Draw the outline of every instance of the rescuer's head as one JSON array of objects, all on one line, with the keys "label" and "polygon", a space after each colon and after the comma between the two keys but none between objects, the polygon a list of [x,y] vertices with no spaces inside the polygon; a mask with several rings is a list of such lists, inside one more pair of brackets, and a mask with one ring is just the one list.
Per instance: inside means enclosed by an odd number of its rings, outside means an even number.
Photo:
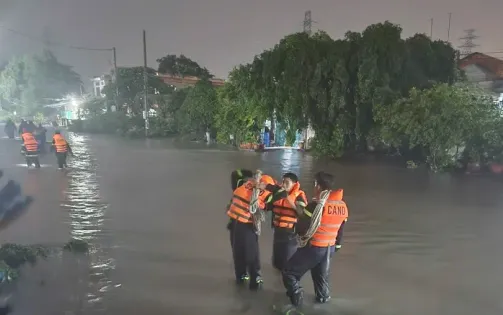
[{"label": "rescuer's head", "polygon": [[27,129],[25,128],[23,128],[22,131],[22,133],[27,133]]},{"label": "rescuer's head", "polygon": [[282,186],[286,191],[290,191],[298,181],[298,178],[296,174],[290,172],[283,174],[282,182]]},{"label": "rescuer's head", "polygon": [[316,173],[314,177],[315,180],[314,185],[314,196],[318,196],[320,192],[327,190],[332,190],[334,185],[334,176],[328,173],[324,172],[320,172]]},{"label": "rescuer's head", "polygon": [[57,130],[53,133],[56,134],[60,135],[61,134],[60,130]]},{"label": "rescuer's head", "polygon": [[235,189],[240,186],[253,177],[253,173],[251,170],[243,169],[237,169],[231,173],[231,186],[232,190],[236,190]]}]

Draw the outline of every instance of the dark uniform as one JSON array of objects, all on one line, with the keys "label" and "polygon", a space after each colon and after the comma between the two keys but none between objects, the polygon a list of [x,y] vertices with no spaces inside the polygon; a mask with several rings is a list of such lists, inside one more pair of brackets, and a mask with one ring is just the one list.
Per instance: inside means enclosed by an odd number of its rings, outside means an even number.
[{"label": "dark uniform", "polygon": [[276,195],[286,196],[284,198],[268,204],[268,209],[272,211],[272,226],[274,230],[273,239],[273,246],[272,261],[273,267],[280,271],[284,269],[288,260],[291,258],[296,251],[298,246],[297,241],[297,237],[295,231],[295,226],[297,222],[297,212],[287,200],[287,198],[291,199],[292,203],[297,203],[304,207],[306,206],[307,200],[304,192],[298,189],[298,185],[288,193],[280,185],[269,185],[265,188]]},{"label": "dark uniform", "polygon": [[[343,229],[348,216],[348,210],[346,205],[342,199],[342,190],[331,192],[327,201],[324,206],[319,227],[305,246],[298,249],[288,262],[283,272],[283,282],[291,301],[293,305],[298,306],[302,304],[303,296],[303,290],[300,284],[301,277],[310,269],[311,273],[317,302],[322,303],[327,302],[330,298],[330,287],[329,282],[330,260],[334,252],[341,248],[342,242]],[[298,227],[298,232],[301,234],[305,233],[309,227],[312,215],[317,203],[312,201],[306,208],[304,215],[299,218]]]},{"label": "dark uniform", "polygon": [[[250,279],[249,287],[253,290],[260,288],[263,282],[261,274],[261,268],[258,239],[252,216],[249,211],[253,188],[253,182],[243,177],[247,181],[242,181],[235,185],[240,185],[234,190],[232,199],[228,208],[227,215],[231,218],[228,226],[233,255],[236,283],[241,284]],[[282,198],[281,193],[276,196],[269,192],[262,191],[259,201],[259,208],[264,209],[268,203],[274,202],[278,198]],[[273,181],[269,176],[263,174],[262,180]]]}]

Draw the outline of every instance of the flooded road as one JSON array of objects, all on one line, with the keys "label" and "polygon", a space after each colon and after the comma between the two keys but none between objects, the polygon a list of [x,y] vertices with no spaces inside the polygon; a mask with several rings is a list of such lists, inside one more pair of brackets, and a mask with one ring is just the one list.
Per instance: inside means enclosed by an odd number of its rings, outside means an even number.
[{"label": "flooded road", "polygon": [[[32,210],[1,235],[3,241],[64,243],[73,235],[87,240],[94,246],[89,258],[85,313],[136,314],[266,314],[274,296],[284,291],[270,264],[272,234],[266,227],[260,240],[266,290],[259,294],[237,292],[233,285],[233,273],[224,208],[230,197],[229,173],[238,167],[259,168],[278,178],[286,171],[297,172],[305,189],[310,196],[315,171],[322,170],[332,172],[345,193],[350,212],[343,249],[335,255],[332,264],[333,314],[422,314],[503,314],[500,290],[503,284],[503,252],[499,249],[503,236],[503,203],[502,184],[490,178],[430,175],[418,170],[410,170],[375,164],[343,164],[316,159],[309,155],[291,151],[262,153],[221,151],[194,144],[187,146],[164,140],[134,141],[109,137],[76,135],[71,138],[77,158],[70,161],[69,173],[57,172],[52,155],[41,163],[49,165],[38,172],[17,166],[22,157],[7,150],[15,146],[7,140],[0,140],[0,167],[24,183],[26,189],[37,198]],[[311,278],[307,274],[303,281],[307,292],[312,292]]]}]

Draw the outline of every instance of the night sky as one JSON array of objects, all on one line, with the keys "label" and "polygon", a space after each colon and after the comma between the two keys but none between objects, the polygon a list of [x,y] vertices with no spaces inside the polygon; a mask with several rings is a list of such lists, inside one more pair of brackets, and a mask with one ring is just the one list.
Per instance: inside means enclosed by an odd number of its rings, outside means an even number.
[{"label": "night sky", "polygon": [[[253,56],[271,47],[287,34],[302,30],[304,11],[311,10],[313,20],[317,21],[313,28],[326,30],[333,38],[341,37],[348,30],[361,31],[369,24],[388,20],[402,25],[406,37],[418,32],[430,34],[430,18],[434,19],[433,38],[447,40],[448,13],[452,11],[451,40],[456,47],[460,44],[458,37],[463,36],[463,29],[474,28],[481,37],[477,42],[481,46],[476,49],[482,52],[503,51],[503,0],[470,1],[466,0],[301,0],[93,0],[0,0],[0,25],[40,38],[69,45],[101,48],[116,47],[119,66],[142,65],[142,29],[147,31],[148,64],[156,69],[156,59],[170,53],[184,54],[206,67],[217,76],[225,78],[234,65],[251,61]],[[72,64],[86,82],[89,77],[109,71],[112,60],[111,53],[101,52],[77,51],[60,46],[50,46],[63,63]],[[0,61],[4,61],[16,54],[42,51],[43,41],[31,40],[0,28]]]}]

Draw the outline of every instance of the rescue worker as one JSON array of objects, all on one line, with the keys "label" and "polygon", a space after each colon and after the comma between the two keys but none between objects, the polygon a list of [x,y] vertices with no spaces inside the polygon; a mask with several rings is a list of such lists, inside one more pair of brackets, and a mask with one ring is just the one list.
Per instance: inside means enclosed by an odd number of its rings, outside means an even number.
[{"label": "rescue worker", "polygon": [[38,144],[33,134],[29,132],[24,128],[21,135],[22,143],[22,151],[25,156],[26,162],[28,167],[31,167],[32,164],[34,164],[36,168],[40,168]]},{"label": "rescue worker", "polygon": [[272,203],[272,224],[274,229],[272,263],[274,268],[280,271],[283,270],[287,262],[297,250],[297,237],[295,231],[295,227],[298,215],[297,210],[297,205],[303,207],[307,207],[307,199],[305,193],[301,190],[297,175],[290,172],[284,174],[282,180],[282,186],[276,185],[270,185],[260,188],[276,193],[283,190],[289,194],[284,198],[276,201]]},{"label": "rescue worker", "polygon": [[16,131],[16,126],[12,120],[13,119],[8,119],[4,127],[4,131],[8,137],[9,139],[13,139]]},{"label": "rescue worker", "polygon": [[46,151],[46,144],[47,138],[46,140],[47,129],[44,128],[41,123],[40,123],[36,129],[34,134],[36,139],[37,140],[39,145],[39,149],[40,153],[45,153]]},{"label": "rescue worker", "polygon": [[[259,183],[250,177],[243,177],[243,183],[234,190],[232,199],[227,214],[231,219],[229,226],[235,272],[236,282],[240,286],[250,279],[249,286],[250,290],[256,290],[261,288],[263,284],[259,252],[258,237],[252,214],[250,212],[250,205],[253,194],[253,189],[258,187],[260,183],[271,184],[276,183],[269,175],[262,175]],[[259,197],[258,202],[259,211],[265,209],[266,204],[275,200],[269,191],[262,191]]]},{"label": "rescue worker", "polygon": [[69,153],[73,156],[74,156],[72,150],[70,146],[63,136],[62,136],[60,131],[56,130],[54,135],[53,138],[52,145],[57,159],[58,167],[60,170],[68,167],[66,162],[68,153]]},{"label": "rescue worker", "polygon": [[343,228],[348,218],[348,209],[343,199],[343,189],[332,190],[334,179],[332,175],[324,172],[320,172],[315,175],[314,201],[308,204],[298,222],[298,231],[301,236],[299,248],[287,263],[283,273],[283,282],[291,302],[296,307],[301,306],[303,301],[303,290],[300,284],[301,277],[310,270],[314,286],[316,303],[326,303],[331,299],[329,281],[330,259],[334,252],[341,248]]},{"label": "rescue worker", "polygon": [[[246,180],[253,177],[253,173],[251,170],[245,169],[237,169],[231,173],[231,185],[232,191],[233,191],[243,184],[244,184],[245,180]],[[233,223],[233,219],[229,217],[229,221],[227,225],[227,229],[230,231]],[[230,241],[232,247],[233,241],[233,237],[234,233],[230,233]],[[249,280],[249,276],[244,276],[245,280]],[[230,205],[230,203],[229,202],[226,209],[229,209]]]}]

